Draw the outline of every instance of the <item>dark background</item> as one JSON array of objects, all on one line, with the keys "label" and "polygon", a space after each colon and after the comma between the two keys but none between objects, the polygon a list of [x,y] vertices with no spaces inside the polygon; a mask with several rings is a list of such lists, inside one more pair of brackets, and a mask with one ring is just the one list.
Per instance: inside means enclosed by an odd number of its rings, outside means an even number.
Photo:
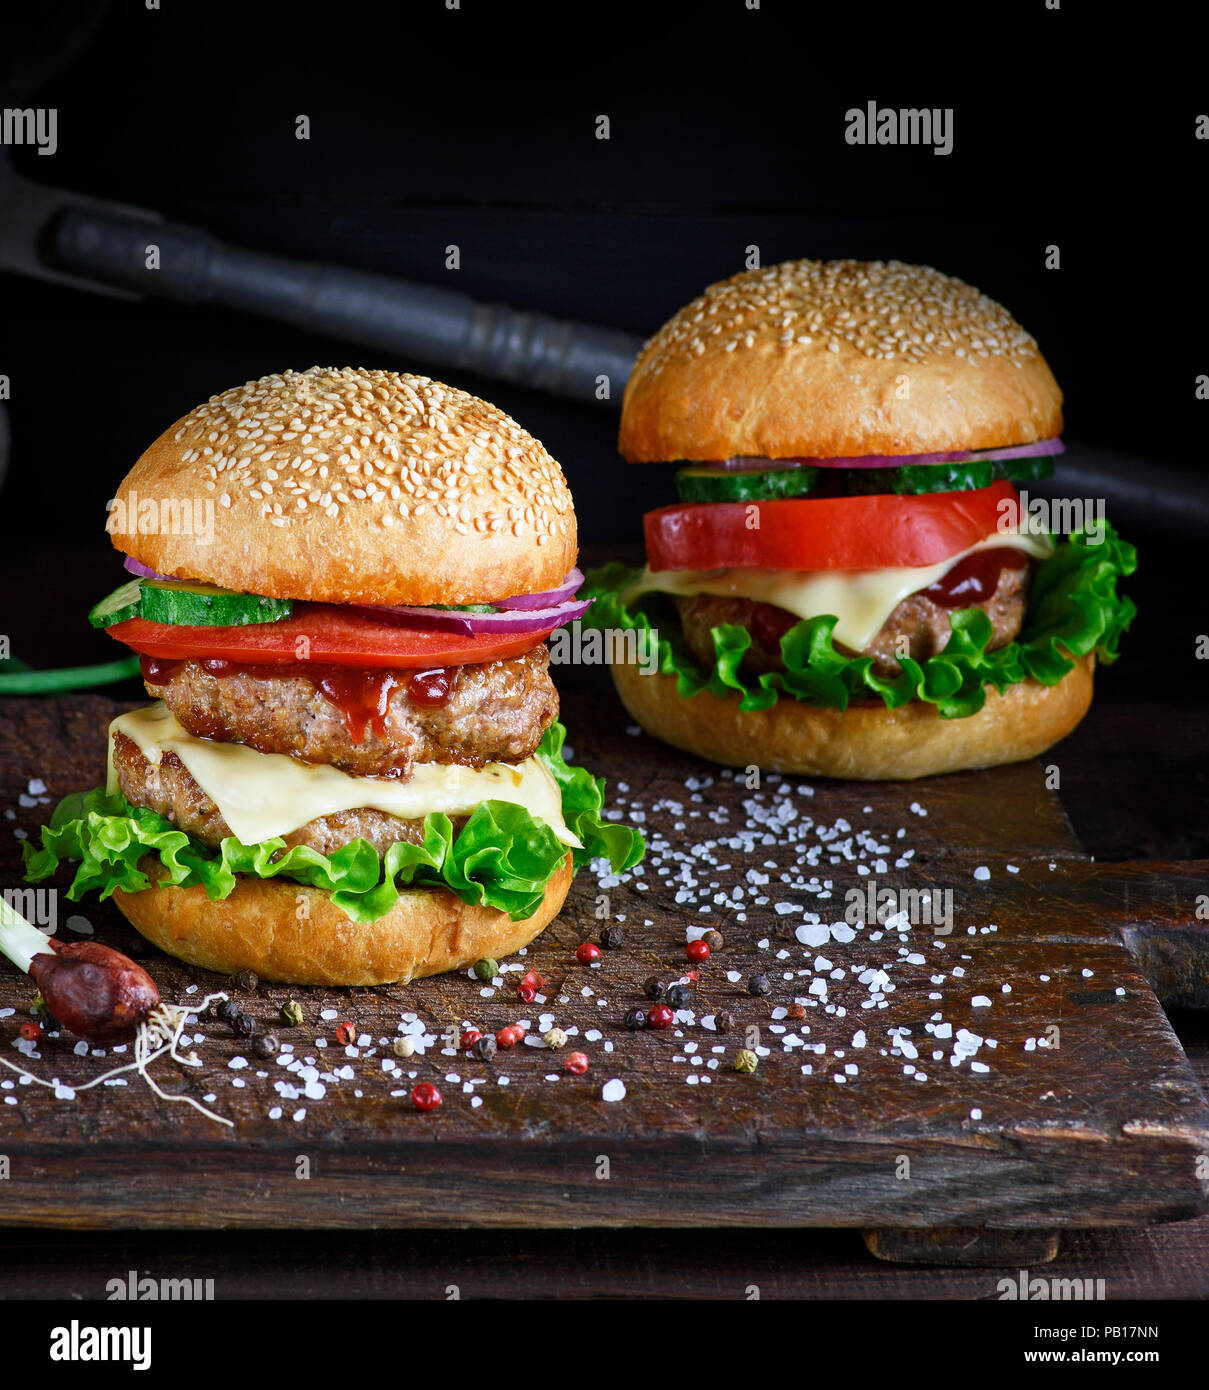
[{"label": "dark background", "polygon": [[[1024,0],[1009,4],[813,5],[788,1],[591,5],[425,0],[391,6],[249,4],[80,0],[6,8],[0,58],[3,103],[58,107],[59,151],[52,160],[18,148],[14,161],[26,177],[147,207],[249,247],[374,269],[516,305],[648,333],[708,283],[742,269],[745,247],[758,244],[764,264],[795,256],[892,257],[935,264],[1000,298],[1038,338],[1068,396],[1068,440],[1198,469],[1208,405],[1194,400],[1195,375],[1209,368],[1203,341],[1206,293],[1201,228],[1190,205],[1205,182],[1206,146],[1193,138],[1199,22],[1155,16],[1127,25],[1099,6]],[[320,363],[430,368],[232,312],[115,300],[0,274],[0,371],[12,378],[13,463],[0,502],[0,536],[32,541],[53,536],[103,547],[104,503],[127,468],[161,430],[207,395],[269,371]],[[616,413],[465,374],[456,383],[495,400],[541,438],[563,465],[576,496],[585,543],[635,542],[642,508],[671,498],[667,469],[625,469],[615,452]],[[873,99],[883,106],[954,106],[955,151],[845,145],[844,111]],[[446,244],[461,246],[462,270],[444,270]],[[297,114],[311,116],[312,139],[294,138]],[[612,121],[611,141],[593,138],[599,113]],[[1061,270],[1044,269],[1047,245],[1061,247]]]}]

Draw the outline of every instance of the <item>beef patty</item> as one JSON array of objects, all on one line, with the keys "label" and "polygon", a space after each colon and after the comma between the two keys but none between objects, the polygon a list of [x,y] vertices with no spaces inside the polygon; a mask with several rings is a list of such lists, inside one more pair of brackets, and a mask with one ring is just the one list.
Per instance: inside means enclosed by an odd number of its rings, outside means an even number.
[{"label": "beef patty", "polygon": [[414,763],[436,762],[481,767],[494,761],[517,763],[532,755],[560,709],[557,692],[548,674],[549,650],[544,643],[511,660],[449,668],[451,684],[447,701],[437,706],[414,702],[404,679],[390,691],[380,727],[368,724],[359,743],[351,735],[340,707],[320,692],[313,681],[293,667],[288,674],[267,674],[269,669],[245,668],[214,675],[196,661],[184,661],[170,670],[162,683],[144,679],[149,694],[162,699],[189,733],[218,741],[243,743],[264,753],[280,753],[311,763],[327,764],[354,775],[409,777]]},{"label": "beef patty", "polygon": [[[114,762],[121,791],[131,804],[156,811],[192,837],[216,849],[232,832],[214,801],[203,791],[174,752],[164,752],[158,765],[150,762],[135,742],[119,732],[114,736]],[[287,847],[304,844],[328,855],[357,838],[366,839],[381,855],[396,841],[422,842],[424,819],[402,819],[372,808],[358,808],[315,818],[282,837]],[[456,834],[465,823],[467,816],[450,817]]]},{"label": "beef patty", "polygon": [[[743,669],[756,673],[784,669],[779,646],[780,636],[799,620],[781,608],[742,598],[701,595],[676,598],[687,645],[697,661],[709,668],[715,659],[711,628],[727,624],[747,626],[754,639],[741,664]],[[950,617],[952,611],[919,592],[902,599],[869,644],[859,654],[837,643],[837,649],[846,654],[872,656],[874,670],[879,676],[892,677],[902,672],[898,659],[900,644],[905,638],[908,656],[921,662],[943,650],[952,636]],[[997,649],[1011,642],[1020,631],[1026,607],[1029,567],[1000,569],[996,591],[981,602],[964,603],[961,607],[982,609],[992,621],[993,633],[988,649]]]}]

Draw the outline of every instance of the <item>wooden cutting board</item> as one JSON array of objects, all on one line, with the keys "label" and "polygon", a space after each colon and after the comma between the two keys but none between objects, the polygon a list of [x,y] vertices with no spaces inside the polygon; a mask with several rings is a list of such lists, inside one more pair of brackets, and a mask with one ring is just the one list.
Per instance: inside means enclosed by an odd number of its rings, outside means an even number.
[{"label": "wooden cutting board", "polygon": [[[218,1021],[195,1026],[200,1069],[157,1063],[160,1085],[207,1100],[234,1128],[158,1099],[136,1079],[63,1098],[4,1073],[0,1080],[0,1146],[10,1173],[0,1188],[0,1223],[67,1227],[856,1226],[883,1258],[991,1263],[1052,1257],[1062,1228],[1130,1225],[1189,1217],[1204,1209],[1209,1188],[1209,1110],[1138,957],[1163,992],[1204,1004],[1204,925],[1195,922],[1195,898],[1209,880],[1206,864],[1095,865],[1085,857],[1038,763],[901,784],[839,783],[767,776],[758,788],[630,729],[600,672],[559,676],[574,758],[609,777],[610,806],[641,821],[649,855],[621,881],[581,872],[562,915],[516,964],[547,976],[546,1001],[524,1006],[514,995],[520,969],[495,990],[462,973],[399,987],[329,991],[262,985],[241,1004],[293,1051],[266,1062]],[[32,833],[59,795],[100,781],[108,719],[122,707],[102,696],[7,701],[0,741],[0,808],[13,812],[0,839],[0,885],[21,885],[15,829]],[[22,1058],[13,1042],[34,991],[28,979],[5,967],[0,974],[1,1055],[72,1087],[123,1058],[78,1055],[70,1035],[42,1040],[39,1058]],[[701,970],[689,1012],[666,1032],[628,1032],[623,1021],[652,973],[674,981],[686,969],[686,929],[715,926],[727,942]],[[199,998],[225,983],[145,948],[112,906],[58,900],[59,934],[88,922],[100,940],[141,955],[168,1000]],[[952,931],[846,923],[847,892],[875,885],[952,891]],[[526,1043],[487,1063],[446,1047],[446,1032],[468,1022],[487,1032],[526,1018],[536,1041],[546,1020],[572,1033],[565,1053]],[[623,926],[624,944],[587,969],[573,953],[607,921]],[[445,1103],[430,1114],[414,1111],[407,1096],[418,1080],[437,1083]],[[304,1005],[303,1027],[281,1027],[276,1012],[292,996]],[[756,1075],[735,1072],[734,1055],[748,1041],[759,1047]],[[404,1029],[424,1048],[405,1061],[391,1050]],[[573,1047],[591,1060],[582,1077],[562,1068]],[[737,1019],[725,1036],[705,1025],[721,1009]],[[336,1023],[352,1020],[359,1045],[339,1046]],[[766,974],[772,992],[755,998],[746,981]]]}]

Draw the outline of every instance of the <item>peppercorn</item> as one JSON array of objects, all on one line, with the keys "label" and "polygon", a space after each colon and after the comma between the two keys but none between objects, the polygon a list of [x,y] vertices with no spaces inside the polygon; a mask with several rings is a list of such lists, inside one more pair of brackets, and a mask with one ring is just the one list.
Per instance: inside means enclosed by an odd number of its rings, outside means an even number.
[{"label": "peppercorn", "polygon": [[754,1051],[747,1049],[741,1049],[737,1052],[733,1065],[735,1071],[751,1075],[756,1071],[758,1064],[758,1057]]},{"label": "peppercorn", "polygon": [[335,1030],[337,1041],[344,1046],[348,1046],[354,1043],[356,1035],[354,1024],[347,1020],[340,1023]]},{"label": "peppercorn", "polygon": [[716,1031],[724,1033],[728,1032],[733,1028],[735,1021],[734,1014],[728,1010],[723,1010],[716,1013],[714,1017]]},{"label": "peppercorn", "polygon": [[787,1008],[787,1016],[797,1020],[804,1019],[806,1012],[805,1007],[801,1004],[796,1002]]},{"label": "peppercorn", "polygon": [[686,957],[691,961],[699,963],[705,961],[710,956],[710,948],[703,938],[688,942],[686,946]]},{"label": "peppercorn", "polygon": [[27,1022],[20,1025],[19,1032],[22,1038],[36,1043],[42,1037],[42,1030],[40,1025],[35,1022]]},{"label": "peppercorn", "polygon": [[576,958],[582,965],[590,965],[598,961],[601,955],[600,948],[591,942],[583,942],[576,951]]},{"label": "peppercorn", "polygon": [[536,997],[536,989],[530,985],[522,984],[516,991],[517,998],[526,1003],[532,1003]]},{"label": "peppercorn", "polygon": [[534,969],[529,969],[521,980],[521,986],[532,988],[535,992],[541,990],[547,983],[545,977],[541,975]]},{"label": "peppercorn", "polygon": [[415,1042],[409,1037],[401,1037],[394,1040],[392,1045],[392,1049],[396,1056],[403,1058],[409,1058],[415,1054]]},{"label": "peppercorn", "polygon": [[289,1026],[300,1026],[303,1021],[303,1014],[300,1004],[296,1001],[291,999],[280,1007],[280,1016],[283,1023]]},{"label": "peppercorn", "polygon": [[600,945],[606,949],[613,950],[621,947],[624,940],[624,933],[621,927],[613,924],[603,927],[599,935]]},{"label": "peppercorn", "polygon": [[492,958],[482,958],[476,962],[473,968],[476,976],[480,981],[489,982],[499,974],[498,962]]},{"label": "peppercorn", "polygon": [[474,1043],[473,1050],[475,1056],[484,1061],[488,1061],[496,1054],[498,1045],[494,1036],[488,1034],[481,1037]]},{"label": "peppercorn", "polygon": [[624,1020],[626,1028],[632,1031],[638,1031],[644,1029],[647,1023],[647,1012],[640,1008],[634,1008],[627,1012]]},{"label": "peppercorn", "polygon": [[279,1049],[278,1039],[272,1034],[262,1034],[255,1037],[253,1044],[253,1050],[256,1055],[263,1058],[267,1058],[276,1054]]},{"label": "peppercorn", "polygon": [[584,1053],[576,1051],[569,1054],[566,1059],[564,1065],[567,1070],[575,1074],[581,1075],[586,1072],[589,1066],[589,1060]]},{"label": "peppercorn", "polygon": [[646,1027],[660,1029],[668,1028],[674,1020],[674,1011],[665,1004],[657,1004],[648,1011],[646,1018]]},{"label": "peppercorn", "polygon": [[217,1006],[215,1010],[216,1017],[221,1021],[232,1024],[241,1011],[238,1005],[232,999],[223,999]]},{"label": "peppercorn", "polygon": [[234,987],[243,992],[252,992],[257,989],[259,981],[255,972],[245,968],[237,972],[233,978]]},{"label": "peppercorn", "polygon": [[549,1048],[556,1050],[563,1048],[567,1044],[568,1036],[562,1028],[552,1027],[543,1036],[543,1040]]},{"label": "peppercorn", "polygon": [[648,999],[655,1000],[662,999],[667,989],[667,982],[657,976],[652,975],[646,979],[643,986],[644,992]]},{"label": "peppercorn", "polygon": [[711,953],[720,951],[724,945],[724,938],[721,932],[715,929],[711,929],[704,933],[702,939],[708,947]]},{"label": "peppercorn", "polygon": [[523,1039],[524,1030],[517,1025],[513,1024],[498,1030],[495,1036],[495,1040],[499,1048],[511,1048]]},{"label": "peppercorn", "polygon": [[415,1087],[411,1094],[411,1100],[413,1105],[417,1110],[428,1111],[439,1107],[442,1103],[441,1093],[435,1085],[423,1081]]},{"label": "peppercorn", "polygon": [[772,986],[767,976],[762,974],[757,974],[750,977],[747,984],[748,992],[754,996],[766,996],[771,992]]},{"label": "peppercorn", "polygon": [[255,1019],[251,1015],[244,1012],[239,1012],[233,1021],[233,1028],[237,1036],[244,1037],[251,1037],[256,1027]]},{"label": "peppercorn", "polygon": [[470,1051],[482,1036],[480,1030],[473,1028],[468,1028],[461,1034],[460,1043],[461,1048],[466,1051]]},{"label": "peppercorn", "polygon": [[666,1001],[673,1009],[685,1008],[691,1001],[692,993],[691,987],[682,983],[676,983],[668,988],[665,995]]}]

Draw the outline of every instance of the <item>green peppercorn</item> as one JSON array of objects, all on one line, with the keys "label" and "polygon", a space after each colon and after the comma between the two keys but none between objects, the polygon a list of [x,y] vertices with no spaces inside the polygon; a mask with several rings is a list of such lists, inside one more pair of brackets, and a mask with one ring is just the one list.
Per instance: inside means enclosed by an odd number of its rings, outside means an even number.
[{"label": "green peppercorn", "polygon": [[481,981],[490,983],[499,973],[499,966],[497,961],[492,958],[482,958],[476,962],[473,968],[476,977]]},{"label": "green peppercorn", "polygon": [[283,1023],[289,1026],[300,1026],[303,1021],[303,1013],[300,1004],[296,1001],[291,999],[280,1007],[280,1016]]},{"label": "green peppercorn", "polygon": [[740,1049],[736,1055],[733,1065],[735,1070],[740,1073],[751,1074],[757,1070],[758,1060],[756,1053],[748,1049]]}]

